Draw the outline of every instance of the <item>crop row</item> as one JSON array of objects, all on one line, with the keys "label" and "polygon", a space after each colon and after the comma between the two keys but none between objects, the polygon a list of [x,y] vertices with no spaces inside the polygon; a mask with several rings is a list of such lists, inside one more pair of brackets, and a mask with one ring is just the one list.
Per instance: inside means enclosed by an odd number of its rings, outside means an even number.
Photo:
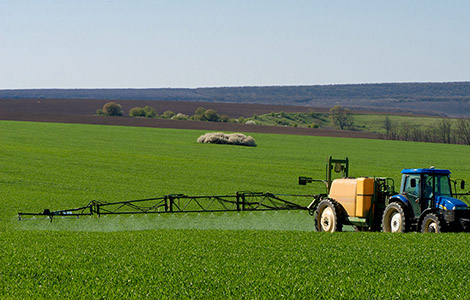
[{"label": "crop row", "polygon": [[134,298],[148,296],[156,298],[320,298],[376,299],[412,298],[467,299],[470,293],[466,287],[469,279],[468,270],[468,240],[464,234],[450,234],[434,236],[415,234],[400,235],[356,233],[328,234],[287,231],[153,230],[144,231],[105,233],[51,232],[44,231],[33,234],[27,232],[3,233],[0,237],[1,262],[0,277],[0,295],[4,298],[45,298],[51,295],[61,298]]}]

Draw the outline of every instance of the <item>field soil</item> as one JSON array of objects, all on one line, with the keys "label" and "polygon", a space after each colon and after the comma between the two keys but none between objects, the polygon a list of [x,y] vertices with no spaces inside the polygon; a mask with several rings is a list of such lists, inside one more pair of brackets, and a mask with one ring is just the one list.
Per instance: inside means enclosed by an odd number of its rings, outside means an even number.
[{"label": "field soil", "polygon": [[122,105],[125,116],[121,117],[104,117],[95,115],[97,109],[102,108],[105,103],[111,100],[87,99],[0,99],[0,120],[70,123],[106,125],[131,126],[161,128],[190,129],[220,131],[285,134],[361,138],[379,138],[378,134],[364,132],[317,128],[317,129],[274,126],[266,126],[231,123],[173,120],[161,119],[133,118],[128,116],[129,109],[137,106],[141,107],[148,106],[156,108],[158,115],[168,110],[189,115],[192,115],[197,108],[202,107],[215,110],[222,115],[227,115],[231,118],[248,117],[274,112],[314,112],[325,113],[329,109],[300,106],[254,104],[215,103],[209,102],[164,101],[146,100],[120,100],[114,101]]}]

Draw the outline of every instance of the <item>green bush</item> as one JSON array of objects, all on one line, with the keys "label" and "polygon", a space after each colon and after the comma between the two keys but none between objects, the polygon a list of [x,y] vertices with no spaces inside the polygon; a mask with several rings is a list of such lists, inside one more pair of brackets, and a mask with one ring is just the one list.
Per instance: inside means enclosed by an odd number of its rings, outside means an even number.
[{"label": "green bush", "polygon": [[165,119],[171,119],[174,115],[175,117],[175,113],[173,111],[169,110],[166,111],[160,116]]},{"label": "green bush", "polygon": [[155,108],[149,106],[145,106],[143,109],[144,113],[145,113],[145,117],[150,118],[155,118],[157,117],[157,113]]},{"label": "green bush", "polygon": [[123,114],[122,107],[121,105],[114,102],[109,102],[105,104],[104,103],[103,110],[102,108],[104,115],[109,116],[122,116]]},{"label": "green bush", "polygon": [[97,109],[96,112],[97,115],[100,116],[104,116],[105,115],[102,109]]},{"label": "green bush", "polygon": [[146,113],[143,108],[139,107],[134,107],[129,111],[129,115],[132,117],[145,117],[146,115]]},{"label": "green bush", "polygon": [[214,122],[218,122],[220,118],[220,117],[215,110],[211,109],[209,109],[204,112],[204,116],[207,121]]},{"label": "green bush", "polygon": [[189,116],[185,114],[181,113],[179,113],[175,115],[170,119],[175,120],[188,120],[189,118]]},{"label": "green bush", "polygon": [[200,108],[197,108],[193,116],[191,116],[192,121],[193,120],[200,121],[206,121],[205,114],[206,109],[202,107],[198,107]]}]

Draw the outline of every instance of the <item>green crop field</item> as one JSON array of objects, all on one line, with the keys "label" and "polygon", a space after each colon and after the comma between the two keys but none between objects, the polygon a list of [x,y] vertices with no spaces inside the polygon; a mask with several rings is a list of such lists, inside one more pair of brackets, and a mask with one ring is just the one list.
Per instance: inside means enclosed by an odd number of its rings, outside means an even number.
[{"label": "green crop field", "polygon": [[17,212],[40,212],[46,208],[53,210],[83,206],[91,200],[110,201],[145,198],[174,193],[194,195],[232,193],[238,191],[259,191],[306,194],[322,191],[320,186],[297,186],[298,175],[324,179],[326,157],[350,157],[351,176],[386,176],[394,178],[398,187],[401,168],[434,166],[451,169],[455,178],[470,179],[470,158],[468,146],[373,140],[260,134],[250,134],[256,139],[257,147],[199,144],[195,141],[204,131],[0,121],[0,198],[2,204],[0,208],[0,298],[5,299],[80,298],[140,298],[146,296],[154,298],[368,298],[439,298],[450,299],[470,297],[467,287],[470,253],[466,250],[470,241],[468,234],[447,234],[433,235],[411,234],[359,233],[350,232],[330,234],[313,232],[313,220],[306,212],[226,213],[167,215],[138,215],[69,219],[18,221]]},{"label": "green crop field", "polygon": [[[397,127],[400,128],[404,126],[421,130],[427,128],[435,126],[442,118],[434,116],[424,116],[372,114],[363,114],[357,113],[352,115],[354,122],[354,130],[383,134],[387,133],[384,127],[386,117]],[[337,126],[332,124],[328,113],[316,113],[312,112],[308,113],[282,113],[273,113],[247,118],[245,120],[251,120],[260,125],[281,126],[310,127],[333,128],[337,128]],[[456,127],[456,119],[452,119],[448,119],[452,123],[454,128]]]}]

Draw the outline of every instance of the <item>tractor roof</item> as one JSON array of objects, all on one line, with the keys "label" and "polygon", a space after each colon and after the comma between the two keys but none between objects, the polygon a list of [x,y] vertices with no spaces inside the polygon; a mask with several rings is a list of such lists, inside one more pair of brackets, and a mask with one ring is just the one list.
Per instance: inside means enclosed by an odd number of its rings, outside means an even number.
[{"label": "tractor roof", "polygon": [[449,175],[451,172],[448,170],[443,169],[425,168],[421,168],[417,169],[404,169],[400,172],[403,174],[436,174]]}]

